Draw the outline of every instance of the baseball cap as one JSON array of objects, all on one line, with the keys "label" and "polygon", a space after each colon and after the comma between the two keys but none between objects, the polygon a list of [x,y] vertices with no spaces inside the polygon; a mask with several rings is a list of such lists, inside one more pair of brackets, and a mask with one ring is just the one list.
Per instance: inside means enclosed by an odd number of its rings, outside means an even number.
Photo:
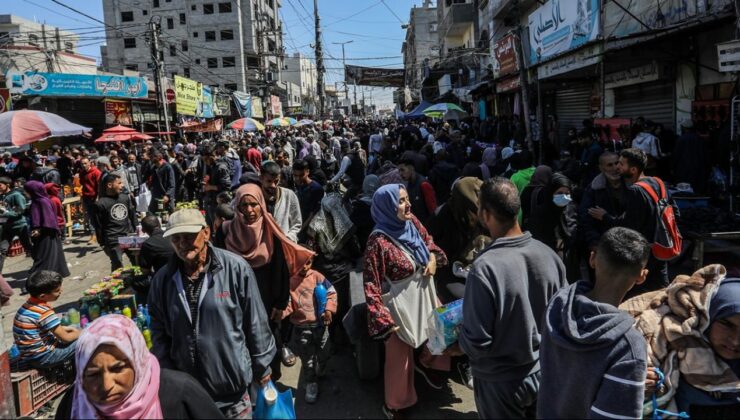
[{"label": "baseball cap", "polygon": [[207,226],[205,218],[198,209],[182,209],[175,212],[170,215],[166,230],[163,236],[168,237],[172,235],[183,233],[197,233]]}]

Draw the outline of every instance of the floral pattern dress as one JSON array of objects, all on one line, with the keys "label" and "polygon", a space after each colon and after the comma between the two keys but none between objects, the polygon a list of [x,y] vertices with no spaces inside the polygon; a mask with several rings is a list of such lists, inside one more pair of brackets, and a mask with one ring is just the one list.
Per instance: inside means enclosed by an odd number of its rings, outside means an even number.
[{"label": "floral pattern dress", "polygon": [[[365,253],[363,278],[364,282],[364,290],[368,307],[368,330],[371,337],[382,336],[396,325],[381,297],[383,293],[383,284],[386,278],[393,282],[402,280],[412,275],[416,268],[409,260],[403,250],[384,234],[376,232],[370,235]],[[435,254],[437,268],[444,266],[448,263],[445,253],[433,241],[432,237],[414,215],[412,220],[430,252]]]}]

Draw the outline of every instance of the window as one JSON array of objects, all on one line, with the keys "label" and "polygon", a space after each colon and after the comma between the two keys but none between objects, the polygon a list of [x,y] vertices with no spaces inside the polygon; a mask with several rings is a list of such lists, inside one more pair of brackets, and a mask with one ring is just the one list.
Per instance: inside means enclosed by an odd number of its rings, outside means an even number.
[{"label": "window", "polygon": [[191,10],[193,11],[197,11],[197,5],[191,5]]},{"label": "window", "polygon": [[131,48],[136,48],[136,38],[125,38],[123,39],[124,43],[124,48],[130,49]]},{"label": "window", "polygon": [[127,64],[124,66],[126,70],[133,71],[138,71],[138,65],[136,64]]},{"label": "window", "polygon": [[235,67],[235,57],[231,56],[232,57],[223,57],[222,60],[222,67]]},{"label": "window", "polygon": [[130,22],[134,21],[134,15],[133,11],[128,11],[124,12],[121,12],[121,21],[124,22]]},{"label": "window", "polygon": [[193,37],[196,38],[200,35],[199,34],[198,32],[193,32]]},{"label": "window", "polygon": [[203,13],[204,15],[213,14],[214,12],[214,5],[209,3],[210,4],[204,4],[203,7]]},{"label": "window", "polygon": [[269,8],[274,9],[274,4],[273,0],[267,0],[266,3],[267,4]]},{"label": "window", "polygon": [[216,35],[215,31],[206,31],[205,34],[205,41],[208,42],[212,41],[216,41]]},{"label": "window", "polygon": [[431,23],[429,29],[430,32],[437,32],[437,23]]},{"label": "window", "polygon": [[210,68],[218,68],[218,58],[208,58],[207,61],[207,67]]},{"label": "window", "polygon": [[170,45],[169,48],[169,54],[171,57],[175,57],[177,54],[177,50],[175,45]]},{"label": "window", "polygon": [[228,90],[235,91],[237,90],[237,84],[235,83],[226,83],[225,85],[224,83],[224,88]]},{"label": "window", "polygon": [[174,29],[174,19],[172,18],[167,18],[167,29]]},{"label": "window", "polygon": [[276,44],[274,40],[268,38],[268,50],[271,52],[275,52],[276,48]]},{"label": "window", "polygon": [[259,67],[259,61],[258,57],[250,56],[251,57],[247,57],[247,66],[250,67],[254,68],[255,67]]},{"label": "window", "polygon": [[153,0],[153,7],[156,8],[160,7],[160,3],[159,0]]},{"label": "window", "polygon": [[148,14],[148,10],[142,10],[142,14],[143,16],[147,16]]},{"label": "window", "polygon": [[195,63],[198,64],[202,63],[201,62],[201,60],[199,59],[195,59]]},{"label": "window", "polygon": [[227,2],[223,3],[219,3],[218,6],[219,13],[231,13],[232,11],[232,6],[230,2]]},{"label": "window", "polygon": [[182,40],[181,43],[181,50],[184,52],[188,51],[189,47],[188,42],[187,40]]},{"label": "window", "polygon": [[190,76],[190,68],[188,67],[184,67],[183,69],[183,73],[185,77],[189,78]]},{"label": "window", "polygon": [[28,42],[29,44],[34,46],[38,46],[38,42],[39,40],[38,36],[34,34],[30,34],[28,38]]},{"label": "window", "polygon": [[233,40],[234,38],[234,34],[233,30],[229,29],[230,30],[221,30],[220,33],[220,39],[223,40]]},{"label": "window", "polygon": [[186,15],[184,13],[180,13],[179,16],[179,22],[181,25],[185,25],[186,23]]}]

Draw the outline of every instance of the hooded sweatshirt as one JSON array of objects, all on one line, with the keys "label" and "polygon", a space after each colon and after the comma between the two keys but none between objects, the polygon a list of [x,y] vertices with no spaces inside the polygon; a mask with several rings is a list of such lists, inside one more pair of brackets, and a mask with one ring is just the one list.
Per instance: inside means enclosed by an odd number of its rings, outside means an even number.
[{"label": "hooded sweatshirt", "polygon": [[642,412],[647,365],[647,351],[645,339],[633,326],[635,320],[626,313],[609,304],[594,301],[585,295],[593,288],[590,282],[580,281],[558,291],[551,300],[545,313],[540,350],[541,378],[538,399],[537,418],[641,418]]}]

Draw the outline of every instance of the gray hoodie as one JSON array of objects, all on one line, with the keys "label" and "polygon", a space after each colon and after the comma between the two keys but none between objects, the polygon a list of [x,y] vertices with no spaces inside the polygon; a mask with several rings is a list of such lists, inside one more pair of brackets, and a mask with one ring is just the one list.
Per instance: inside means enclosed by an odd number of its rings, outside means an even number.
[{"label": "gray hoodie", "polygon": [[536,414],[540,418],[641,418],[647,365],[646,343],[642,335],[633,327],[635,320],[626,313],[609,304],[593,301],[584,294],[592,289],[591,282],[580,281],[558,291],[550,302],[545,315],[540,351],[541,377]]}]

